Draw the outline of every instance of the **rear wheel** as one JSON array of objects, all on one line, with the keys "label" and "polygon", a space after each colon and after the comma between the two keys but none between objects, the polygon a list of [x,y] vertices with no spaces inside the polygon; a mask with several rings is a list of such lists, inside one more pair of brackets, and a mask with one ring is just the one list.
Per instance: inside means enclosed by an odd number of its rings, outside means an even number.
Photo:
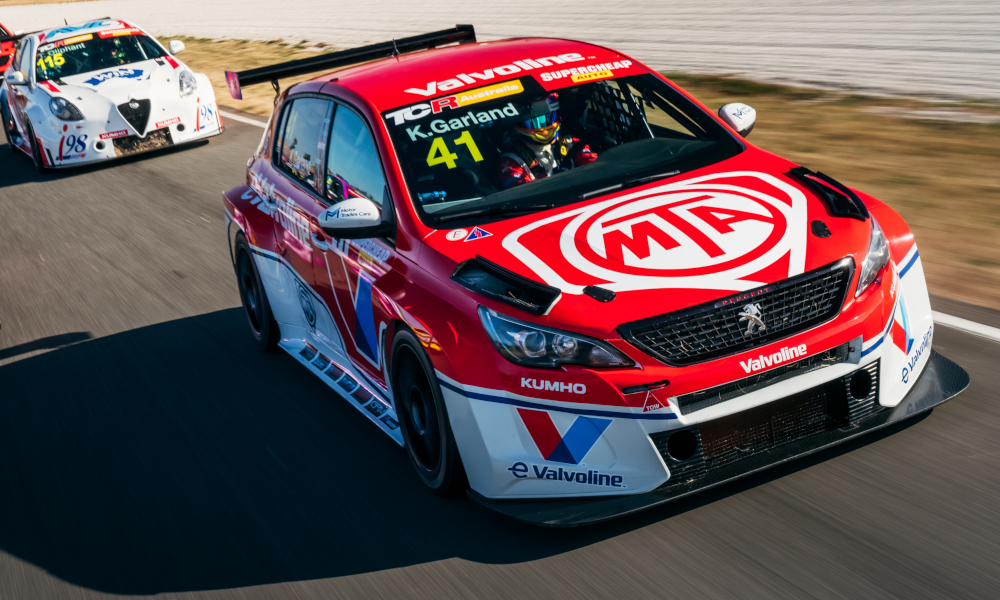
[{"label": "rear wheel", "polygon": [[234,253],[236,262],[235,266],[240,296],[251,334],[257,344],[265,351],[270,351],[275,348],[280,336],[279,328],[273,316],[257,270],[251,249],[242,233],[239,233],[236,238]]},{"label": "rear wheel", "polygon": [[422,350],[420,343],[411,331],[403,329],[394,338],[392,349],[392,367],[397,414],[410,460],[422,481],[435,493],[441,495],[450,495],[462,492],[467,485],[463,468],[451,428],[441,392],[429,360]]}]

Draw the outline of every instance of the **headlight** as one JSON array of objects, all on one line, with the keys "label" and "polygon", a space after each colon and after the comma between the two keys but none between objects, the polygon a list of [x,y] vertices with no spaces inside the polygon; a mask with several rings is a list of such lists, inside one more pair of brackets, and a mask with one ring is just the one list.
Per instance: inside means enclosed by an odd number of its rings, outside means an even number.
[{"label": "headlight", "polygon": [[506,359],[520,365],[534,367],[555,367],[562,364],[578,364],[596,367],[634,367],[634,362],[606,343],[598,340],[524,322],[502,315],[481,306],[479,312],[484,328],[495,347]]},{"label": "headlight", "polygon": [[182,71],[179,76],[179,92],[181,97],[186,97],[194,94],[197,90],[197,83],[193,74],[188,71]]},{"label": "headlight", "polygon": [[872,228],[871,235],[867,253],[861,269],[856,295],[856,298],[873,283],[881,269],[887,265],[889,260],[889,251],[887,241],[875,218],[871,216]]},{"label": "headlight", "polygon": [[49,104],[49,108],[53,115],[62,120],[67,121],[76,121],[85,120],[81,112],[74,104],[62,97],[51,98]]}]

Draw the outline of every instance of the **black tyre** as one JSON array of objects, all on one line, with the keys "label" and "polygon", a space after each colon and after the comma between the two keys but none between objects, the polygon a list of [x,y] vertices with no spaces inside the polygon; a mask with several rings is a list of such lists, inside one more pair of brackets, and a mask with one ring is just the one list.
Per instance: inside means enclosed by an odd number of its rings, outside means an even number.
[{"label": "black tyre", "polygon": [[407,329],[401,329],[394,337],[391,354],[393,382],[397,413],[408,454],[414,467],[422,481],[435,493],[441,495],[450,495],[461,493],[467,486],[465,474],[450,425],[440,388],[430,362],[414,334]]},{"label": "black tyre", "polygon": [[33,130],[29,127],[25,132],[29,139],[31,151],[31,158],[37,171],[41,174],[47,172],[42,158],[42,150],[39,146]]},{"label": "black tyre", "polygon": [[271,351],[275,349],[280,336],[279,327],[273,316],[257,270],[251,249],[243,234],[239,233],[236,238],[234,251],[236,272],[241,299],[252,337],[264,351]]}]

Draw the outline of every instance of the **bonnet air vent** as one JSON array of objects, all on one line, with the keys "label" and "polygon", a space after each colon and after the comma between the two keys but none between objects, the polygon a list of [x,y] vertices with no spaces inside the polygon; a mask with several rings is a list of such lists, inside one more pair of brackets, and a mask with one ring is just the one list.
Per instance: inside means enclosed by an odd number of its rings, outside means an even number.
[{"label": "bonnet air vent", "polygon": [[117,106],[120,113],[131,126],[142,136],[145,132],[150,114],[150,100],[145,99],[143,100],[132,100]]},{"label": "bonnet air vent", "polygon": [[562,292],[558,289],[526,278],[497,265],[477,255],[475,259],[466,260],[458,265],[451,278],[461,285],[484,296],[513,306],[534,315],[543,315]]},{"label": "bonnet air vent", "polygon": [[804,167],[800,166],[790,170],[790,174],[794,176],[814,190],[826,203],[834,216],[852,218],[864,221],[868,219],[869,215],[867,208],[858,196],[843,184],[820,172],[813,172]]}]

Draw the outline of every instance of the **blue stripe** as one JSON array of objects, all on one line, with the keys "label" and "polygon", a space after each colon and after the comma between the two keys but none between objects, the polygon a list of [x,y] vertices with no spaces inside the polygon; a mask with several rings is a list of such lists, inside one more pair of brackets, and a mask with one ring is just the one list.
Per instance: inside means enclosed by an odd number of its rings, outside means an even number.
[{"label": "blue stripe", "polygon": [[678,417],[674,414],[650,414],[622,413],[607,411],[580,409],[570,409],[562,407],[546,405],[498,396],[466,391],[440,379],[439,383],[444,387],[468,398],[532,409],[563,412],[572,414],[613,418],[624,418],[646,420],[672,420]]},{"label": "blue stripe", "polygon": [[894,320],[895,312],[899,304],[895,305],[893,310],[888,321],[888,324],[881,334],[877,342],[876,342],[866,350],[862,351],[861,357],[863,357],[875,350],[884,341],[885,337],[891,329],[892,324]]},{"label": "blue stripe", "polygon": [[863,357],[870,353],[880,346],[886,337],[883,335],[880,339],[867,349],[862,351],[861,357]]},{"label": "blue stripe", "polygon": [[919,256],[919,251],[915,251],[913,256],[907,264],[901,269],[899,275],[901,279],[913,265]]}]

